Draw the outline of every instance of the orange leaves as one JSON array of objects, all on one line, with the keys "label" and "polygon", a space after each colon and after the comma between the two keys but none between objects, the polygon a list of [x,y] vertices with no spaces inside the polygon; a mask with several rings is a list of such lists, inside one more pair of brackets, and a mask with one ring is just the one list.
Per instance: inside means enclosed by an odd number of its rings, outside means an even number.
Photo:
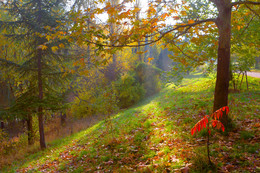
[{"label": "orange leaves", "polygon": [[237,27],[238,31],[239,30],[243,27],[239,25]]},{"label": "orange leaves", "polygon": [[182,11],[180,12],[182,16],[186,16],[187,14],[187,12],[186,11]]},{"label": "orange leaves", "polygon": [[224,106],[226,107],[223,107],[214,112],[214,113],[210,116],[216,120],[219,120],[223,115],[223,113],[225,110],[227,115],[229,111],[229,107],[228,106]]},{"label": "orange leaves", "polygon": [[229,108],[230,107],[226,106],[222,108],[222,111],[225,111],[226,109],[226,114],[230,113],[229,112]]},{"label": "orange leaves", "polygon": [[195,23],[195,21],[193,20],[189,20],[188,23],[189,24]]},{"label": "orange leaves", "polygon": [[44,50],[46,50],[48,47],[45,45],[41,45],[37,48]]},{"label": "orange leaves", "polygon": [[178,16],[173,16],[173,19],[178,20],[181,18]]},{"label": "orange leaves", "polygon": [[213,127],[217,127],[217,129],[220,129],[221,128],[224,133],[225,128],[224,127],[224,126],[220,121],[216,120],[212,120],[212,125]]},{"label": "orange leaves", "polygon": [[157,11],[156,10],[153,6],[149,6],[148,13],[148,15],[152,15],[156,14]]},{"label": "orange leaves", "polygon": [[[196,131],[200,131],[204,128],[206,128],[208,122],[208,118],[210,117],[214,118],[211,120],[212,126],[212,127],[216,127],[218,129],[222,129],[223,133],[225,129],[224,125],[218,120],[223,116],[223,114],[224,110],[227,115],[229,112],[229,108],[230,107],[226,106],[224,107],[223,107],[214,112],[213,114],[209,116],[207,115],[203,118],[196,124],[195,125],[191,130],[191,133],[192,135],[196,133]],[[209,128],[208,126],[208,131],[210,134]]]},{"label": "orange leaves", "polygon": [[148,61],[149,64],[154,58],[152,57],[150,57],[147,59]]},{"label": "orange leaves", "polygon": [[191,134],[193,135],[197,130],[198,132],[201,131],[204,127],[205,129],[208,122],[208,120],[207,115],[202,119],[191,129]]},{"label": "orange leaves", "polygon": [[65,45],[62,43],[60,43],[59,46],[61,48],[65,48]]},{"label": "orange leaves", "polygon": [[169,16],[167,13],[163,13],[161,16],[161,19],[164,19]]},{"label": "orange leaves", "polygon": [[128,18],[131,14],[131,11],[129,10],[125,12],[123,12],[119,15],[118,16],[117,18],[120,19]]}]

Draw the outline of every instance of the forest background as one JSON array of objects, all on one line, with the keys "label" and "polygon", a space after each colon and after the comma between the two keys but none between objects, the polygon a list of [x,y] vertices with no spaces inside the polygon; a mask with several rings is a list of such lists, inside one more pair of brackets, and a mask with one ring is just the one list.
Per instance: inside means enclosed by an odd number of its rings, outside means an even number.
[{"label": "forest background", "polygon": [[[90,118],[100,120],[119,111],[130,107],[144,98],[152,96],[170,83],[180,84],[181,80],[192,71],[198,70],[216,79],[215,95],[213,111],[228,104],[228,94],[229,82],[235,92],[239,90],[244,77],[251,68],[259,69],[259,3],[252,1],[236,1],[227,3],[221,0],[209,1],[148,1],[146,8],[141,8],[141,1],[77,1],[68,3],[67,1],[48,1],[34,0],[32,1],[2,1],[1,6],[0,17],[1,40],[0,44],[1,86],[1,154],[6,155],[21,144],[37,145],[34,141],[39,141],[42,149],[47,148],[45,136],[49,134],[49,140],[73,133],[87,127]],[[223,115],[222,123],[228,126],[228,117]]]}]

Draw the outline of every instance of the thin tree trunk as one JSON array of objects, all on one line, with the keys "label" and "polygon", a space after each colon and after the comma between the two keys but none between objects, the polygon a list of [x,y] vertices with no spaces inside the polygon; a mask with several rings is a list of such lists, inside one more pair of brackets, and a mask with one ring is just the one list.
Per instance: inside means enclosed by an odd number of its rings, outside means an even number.
[{"label": "thin tree trunk", "polygon": [[247,72],[245,70],[246,81],[247,87],[247,91],[248,89],[248,81],[247,76]]},{"label": "thin tree trunk", "polygon": [[[37,58],[38,82],[38,90],[39,94],[38,96],[40,101],[44,100],[43,99],[43,90],[42,73],[42,50],[37,48]],[[40,141],[40,145],[41,149],[45,149],[46,147],[44,131],[43,116],[43,108],[41,104],[38,108],[38,121],[39,127]],[[42,2],[39,0],[37,5],[38,15],[37,22],[39,26],[41,25],[42,21],[41,10],[42,12]],[[43,38],[38,37],[37,42],[37,46],[43,44],[41,40]]]},{"label": "thin tree trunk", "polygon": [[[43,116],[43,109],[41,105],[38,108],[38,117],[39,129],[40,139],[40,143],[41,149],[45,149],[46,147],[44,131]],[[42,75],[42,64],[41,60],[42,56],[41,50],[37,50],[39,51],[38,54],[38,85],[39,95],[39,99],[40,101],[43,100],[43,92]]]},{"label": "thin tree trunk", "polygon": [[66,122],[66,113],[62,113],[62,111],[60,114],[61,126],[64,126]]},{"label": "thin tree trunk", "polygon": [[34,141],[33,140],[33,129],[32,120],[32,116],[30,115],[28,115],[26,122],[27,120],[27,126],[28,140],[28,144],[31,145],[32,145]]},{"label": "thin tree trunk", "polygon": [[[112,56],[112,66],[109,73],[110,73],[110,79],[108,79],[112,81],[116,80],[117,68],[117,57],[116,53],[113,53]],[[110,25],[110,36],[111,34],[110,42],[112,43],[110,43],[112,47],[115,46],[115,41],[116,41],[114,37],[115,29],[116,29],[115,27],[115,23],[111,22]],[[114,0],[109,1],[111,2],[111,6],[114,7],[118,4],[118,1]],[[109,17],[112,19],[116,18],[115,17],[112,13]]]},{"label": "thin tree trunk", "polygon": [[212,163],[210,159],[210,155],[209,146],[209,136],[210,138],[209,134],[209,130],[207,133],[207,154],[209,163],[211,166]]},{"label": "thin tree trunk", "polygon": [[0,127],[3,131],[4,127],[4,122],[2,120],[0,123]]},{"label": "thin tree trunk", "polygon": [[[226,1],[222,0],[217,0],[213,2],[215,2],[219,12],[219,15],[216,22],[219,32],[218,54],[217,75],[215,90],[214,99],[214,103],[213,112],[222,107],[228,105],[228,99],[229,77],[230,55],[230,50],[231,28],[231,9],[230,0]],[[221,121],[224,125],[228,125],[228,119],[227,115],[223,115]]]},{"label": "thin tree trunk", "polygon": [[[139,51],[138,56],[139,62],[142,62],[142,56],[140,52],[141,52],[140,41],[138,41],[138,53]],[[135,2],[136,2],[135,6],[137,7],[135,8],[140,8],[141,10],[140,1],[141,0],[136,0]],[[136,14],[136,20],[140,21],[140,9]]]},{"label": "thin tree trunk", "polygon": [[236,83],[237,81],[237,84],[235,88],[235,91],[237,89],[238,91],[239,79],[241,73],[240,71],[237,78],[234,78],[234,82]]},{"label": "thin tree trunk", "polygon": [[243,71],[242,78],[240,84],[240,90],[241,88],[242,83],[243,81],[244,73]]}]

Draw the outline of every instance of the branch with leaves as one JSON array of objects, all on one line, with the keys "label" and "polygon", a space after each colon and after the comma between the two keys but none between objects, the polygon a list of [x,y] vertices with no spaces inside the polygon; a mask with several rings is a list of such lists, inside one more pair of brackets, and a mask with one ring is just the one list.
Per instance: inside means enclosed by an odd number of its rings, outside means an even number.
[{"label": "branch with leaves", "polygon": [[210,115],[207,115],[200,120],[200,121],[195,124],[195,125],[191,130],[191,134],[193,135],[197,132],[201,131],[202,129],[207,127],[208,128],[208,132],[209,134],[211,133],[209,129],[209,119],[211,118],[212,127],[217,127],[215,128],[219,129],[221,128],[224,133],[225,129],[225,128],[223,124],[219,121],[222,117],[223,115],[224,110],[227,115],[229,111],[229,107],[228,106],[224,106],[226,107],[223,107],[219,109],[209,116]]},{"label": "branch with leaves", "polygon": [[222,118],[223,114],[224,113],[228,114],[229,113],[229,109],[228,105],[217,110],[212,114],[210,116],[208,115],[204,116],[201,120],[197,122],[193,128],[191,129],[191,133],[193,136],[196,132],[200,132],[202,129],[207,128],[207,152],[209,164],[212,164],[210,159],[209,152],[209,137],[211,133],[210,128],[209,118],[210,120],[211,118],[211,126],[215,128],[220,129],[221,129],[224,133],[225,129],[224,125],[220,122],[220,118]]}]

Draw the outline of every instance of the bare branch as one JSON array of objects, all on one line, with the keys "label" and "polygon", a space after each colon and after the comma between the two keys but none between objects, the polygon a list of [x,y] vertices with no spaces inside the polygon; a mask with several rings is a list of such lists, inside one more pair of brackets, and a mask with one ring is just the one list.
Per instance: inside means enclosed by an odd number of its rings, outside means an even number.
[{"label": "bare branch", "polygon": [[260,5],[260,2],[248,1],[237,1],[239,2],[235,2],[231,3],[231,6],[233,6],[241,4],[249,4],[256,5]]},{"label": "bare branch", "polygon": [[247,24],[243,31],[240,33],[238,37],[240,37],[242,34],[243,36],[243,34],[249,26],[252,21],[253,20],[255,16],[252,16],[252,17],[248,23]]},{"label": "bare branch", "polygon": [[240,40],[241,37],[249,26],[250,24],[253,20],[255,16],[256,15],[252,16],[252,17],[249,22],[248,22],[246,26],[243,30],[234,40]]},{"label": "bare branch", "polygon": [[198,60],[188,55],[178,46],[173,42],[171,42],[184,56],[194,61],[198,62]]},{"label": "bare branch", "polygon": [[245,6],[257,16],[260,17],[258,13],[256,12],[246,4]]}]

